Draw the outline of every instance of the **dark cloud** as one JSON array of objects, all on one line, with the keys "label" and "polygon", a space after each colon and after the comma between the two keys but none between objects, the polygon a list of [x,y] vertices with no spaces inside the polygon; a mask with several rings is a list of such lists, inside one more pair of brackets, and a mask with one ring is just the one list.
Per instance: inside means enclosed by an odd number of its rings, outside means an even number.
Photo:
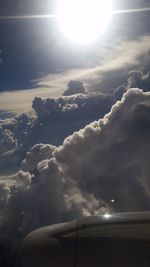
[{"label": "dark cloud", "polygon": [[4,129],[6,130],[1,131],[0,136],[0,150],[2,154],[6,154],[4,153],[8,154],[13,152],[17,147],[17,141],[14,137],[14,134],[8,129]]},{"label": "dark cloud", "polygon": [[128,84],[128,88],[132,88],[134,87],[141,88],[145,91],[150,91],[150,71],[145,74],[141,71],[135,70],[129,72]]},{"label": "dark cloud", "polygon": [[34,144],[41,142],[44,143],[50,143],[54,145],[59,145],[63,143],[64,138],[83,127],[94,120],[104,116],[111,108],[111,107],[114,102],[114,98],[110,95],[101,94],[95,93],[88,94],[80,94],[72,96],[67,97],[63,97],[56,100],[50,99],[43,100],[40,98],[36,98],[33,102],[33,106],[36,112],[38,119],[36,126],[32,130],[32,135],[30,135],[30,141],[33,137]]},{"label": "dark cloud", "polygon": [[50,143],[54,145],[58,145],[62,144],[64,139],[69,135],[83,127],[94,120],[104,116],[110,110],[114,100],[112,96],[98,93],[90,93],[88,94],[80,94],[72,96],[64,97],[57,99],[43,99],[36,97],[33,102],[32,106],[35,111],[36,115],[31,115],[26,113],[16,116],[11,119],[0,120],[0,160],[2,164],[0,168],[1,174],[6,174],[5,171],[11,170],[15,168],[18,170],[21,161],[25,156],[26,151],[35,144],[40,143]]},{"label": "dark cloud", "polygon": [[32,107],[33,107],[37,115],[39,122],[43,123],[47,121],[47,122],[51,123],[53,122],[54,124],[61,123],[61,124],[67,122],[74,120],[74,122],[80,120],[89,120],[90,118],[95,119],[99,117],[99,116],[103,116],[110,108],[114,102],[113,98],[110,94],[94,93],[89,93],[87,94],[79,94],[71,96],[65,97],[60,98],[56,100],[52,99],[48,99],[42,100],[41,98],[37,97],[34,99]]},{"label": "dark cloud", "polygon": [[38,145],[34,145],[31,150],[27,152],[26,157],[22,162],[22,170],[27,172],[28,170],[31,173],[33,173],[37,171],[37,164],[43,160],[45,160],[51,158],[54,151],[56,147],[55,147],[51,145],[37,144]]},{"label": "dark cloud", "polygon": [[29,146],[28,141],[29,136],[35,120],[35,117],[31,116],[27,114],[22,114],[12,118],[3,120],[0,120],[0,163],[1,161],[0,169],[1,175],[4,174],[9,174],[9,172],[19,169],[20,163],[20,161],[24,158],[26,150],[27,150]]},{"label": "dark cloud", "polygon": [[140,88],[144,91],[146,92],[150,91],[150,71],[144,73],[143,71],[139,70],[130,70],[128,74],[128,79],[124,80],[124,83],[115,89],[114,89],[113,93],[116,100],[121,100],[122,97],[125,92],[131,88]]},{"label": "dark cloud", "polygon": [[70,95],[79,94],[79,93],[83,94],[85,93],[85,89],[83,83],[79,81],[70,81],[67,86],[67,89],[64,91],[63,95],[66,96]]},{"label": "dark cloud", "polygon": [[120,86],[114,90],[114,96],[116,100],[121,100],[121,99],[123,95],[126,91],[127,85],[125,84]]}]

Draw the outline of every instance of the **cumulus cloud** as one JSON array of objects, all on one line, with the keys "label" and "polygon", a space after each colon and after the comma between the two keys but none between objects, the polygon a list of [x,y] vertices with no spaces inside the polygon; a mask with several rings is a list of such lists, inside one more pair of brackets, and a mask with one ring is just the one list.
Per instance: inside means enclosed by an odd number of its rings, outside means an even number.
[{"label": "cumulus cloud", "polygon": [[[80,131],[65,139],[64,144],[57,148],[50,145],[39,144],[35,146],[27,153],[26,158],[22,163],[22,169],[21,178],[26,174],[29,179],[25,178],[31,183],[26,185],[29,190],[30,201],[22,208],[29,220],[29,214],[36,214],[37,221],[35,225],[43,225],[47,223],[55,222],[69,218],[73,218],[73,216],[96,214],[108,210],[127,211],[144,210],[148,209],[150,202],[150,185],[148,176],[149,170],[149,151],[148,142],[150,127],[149,113],[150,111],[150,93],[145,93],[141,90],[137,89],[132,89],[127,92],[122,99],[113,106],[110,112],[104,118],[90,124]],[[31,208],[29,203],[34,203]],[[41,215],[37,214],[40,209]],[[32,197],[37,200],[32,201]],[[34,211],[29,211],[33,207]]]},{"label": "cumulus cloud", "polygon": [[137,89],[129,90],[124,96],[122,100],[114,105],[110,113],[101,120],[93,123],[73,135],[65,140],[63,146],[59,147],[54,154],[57,161],[58,161],[66,176],[70,177],[77,182],[78,186],[84,191],[89,193],[93,193],[96,198],[100,197],[108,203],[113,199],[115,200],[115,209],[120,211],[143,210],[148,209],[150,204],[149,193],[148,164],[149,153],[148,142],[150,127],[149,121],[150,99],[150,94]]},{"label": "cumulus cloud", "polygon": [[0,163],[1,161],[0,170],[1,174],[5,174],[9,173],[9,170],[11,169],[14,171],[17,167],[19,170],[19,165],[20,161],[24,158],[26,150],[29,146],[28,141],[29,135],[32,128],[33,127],[35,118],[34,117],[29,115],[30,114],[22,114],[18,116],[16,116],[13,118],[2,120],[0,120]]},{"label": "cumulus cloud", "polygon": [[[14,243],[21,239],[30,231],[36,228],[49,224],[70,220],[76,217],[92,215],[102,213],[109,209],[104,201],[100,201],[95,198],[94,195],[87,193],[89,192],[83,193],[72,180],[64,176],[57,163],[54,157],[47,160],[41,161],[37,166],[39,173],[34,175],[39,179],[34,183],[32,173],[28,172],[20,171],[15,175],[15,182],[13,186],[8,186],[0,185],[1,198],[0,199],[1,217],[2,217],[0,230],[1,240]],[[36,154],[35,156],[35,162],[36,160]]]},{"label": "cumulus cloud", "polygon": [[128,88],[136,87],[141,88],[145,91],[149,91],[150,89],[150,71],[145,74],[144,75],[143,71],[134,70],[129,72],[128,84]]},{"label": "cumulus cloud", "polygon": [[55,100],[50,98],[46,99],[42,99],[38,97],[36,97],[33,101],[32,107],[33,107],[35,111],[40,122],[43,122],[48,121],[55,124],[69,122],[69,120],[81,120],[90,119],[90,117],[96,118],[96,116],[102,116],[109,111],[111,107],[114,102],[113,96],[109,94],[95,93],[90,93],[86,94],[80,94],[69,96],[62,97]]},{"label": "cumulus cloud", "polygon": [[17,147],[17,141],[14,137],[13,131],[12,133],[9,129],[4,129],[6,130],[1,130],[0,135],[0,150],[3,155],[6,154],[13,153],[13,152]]},{"label": "cumulus cloud", "polygon": [[33,172],[37,170],[37,164],[42,161],[47,159],[51,158],[54,151],[56,147],[55,147],[51,145],[41,144],[36,144],[38,145],[34,145],[31,150],[27,152],[26,157],[22,162],[22,170],[27,172],[28,170],[31,173],[35,173]]},{"label": "cumulus cloud", "polygon": [[148,210],[150,206],[150,187],[149,174],[150,170],[149,153],[150,116],[150,93],[137,89],[130,89],[124,94],[123,98],[114,105],[109,113],[104,116],[104,118],[93,122],[64,140],[63,145],[56,147],[49,145],[42,144],[36,145],[28,152],[25,159],[22,163],[22,169],[13,178],[15,182],[12,186],[1,185],[0,190],[2,191],[0,200],[1,214],[1,226],[0,230],[2,238],[11,241],[18,240],[31,230],[48,224],[60,222],[82,216],[94,215],[114,211],[141,211]]},{"label": "cumulus cloud", "polygon": [[4,170],[5,174],[8,174],[10,168],[14,169],[14,167],[12,167],[16,165],[16,152],[18,148],[18,142],[13,132],[9,129],[4,129],[0,127],[0,172],[2,176]]},{"label": "cumulus cloud", "polygon": [[116,100],[117,102],[117,100],[121,100],[123,96],[123,95],[127,90],[127,85],[125,84],[123,85],[121,85],[115,89],[113,93]]},{"label": "cumulus cloud", "polygon": [[137,69],[138,70],[132,70],[128,72],[128,78],[124,79],[123,83],[118,87],[113,90],[113,94],[116,100],[121,100],[122,97],[125,92],[131,88],[140,88],[144,91],[146,92],[150,91],[150,71],[145,72]]},{"label": "cumulus cloud", "polygon": [[[1,174],[6,175],[6,170],[16,171],[19,169],[21,160],[25,157],[25,153],[34,145],[40,143],[49,143],[53,145],[60,145],[67,136],[78,130],[94,120],[104,116],[110,110],[114,100],[113,96],[99,93],[89,93],[85,94],[79,94],[70,96],[66,96],[55,99],[50,98],[44,99],[37,97],[33,100],[32,106],[36,114],[25,113],[18,115],[11,119],[0,120],[0,134],[1,138],[0,145],[0,158],[1,164],[0,168]],[[35,152],[32,150],[31,155]],[[39,155],[39,151],[37,151],[37,155]],[[30,160],[32,161],[29,155]]]},{"label": "cumulus cloud", "polygon": [[[22,163],[22,171],[28,172],[32,175],[31,184],[37,179],[37,184],[46,172],[50,175],[49,164],[55,166],[56,169],[63,182],[68,179],[66,184],[72,184],[74,191],[81,190],[78,195],[82,194],[84,197],[88,194],[93,196],[97,201],[103,201],[109,205],[111,204],[111,200],[114,199],[113,207],[117,210],[143,210],[148,208],[149,202],[149,187],[148,174],[149,170],[148,157],[148,139],[150,126],[149,125],[150,93],[145,93],[141,90],[137,89],[127,90],[121,101],[118,101],[112,108],[110,112],[101,119],[90,124],[80,131],[65,139],[64,144],[57,148],[55,146],[42,144],[36,145],[28,152],[25,159]],[[71,203],[72,199],[68,196],[68,203]],[[128,206],[127,198],[131,202]],[[70,101],[73,101],[71,96]]]},{"label": "cumulus cloud", "polygon": [[67,88],[64,92],[63,95],[65,96],[72,95],[80,93],[84,93],[83,94],[85,93],[85,89],[82,82],[78,81],[72,81],[72,80],[68,83]]}]

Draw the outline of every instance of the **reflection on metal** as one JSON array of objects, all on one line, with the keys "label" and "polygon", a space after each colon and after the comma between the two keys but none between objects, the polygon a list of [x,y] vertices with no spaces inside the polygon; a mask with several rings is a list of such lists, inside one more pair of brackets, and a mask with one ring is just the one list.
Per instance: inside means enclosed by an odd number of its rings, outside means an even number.
[{"label": "reflection on metal", "polygon": [[112,216],[108,213],[107,213],[103,215],[105,219],[108,219]]}]

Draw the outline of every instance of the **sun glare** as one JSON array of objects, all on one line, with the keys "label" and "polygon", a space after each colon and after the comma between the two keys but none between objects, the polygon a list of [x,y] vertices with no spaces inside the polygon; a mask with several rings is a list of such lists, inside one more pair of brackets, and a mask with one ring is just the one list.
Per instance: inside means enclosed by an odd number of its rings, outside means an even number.
[{"label": "sun glare", "polygon": [[112,0],[59,0],[57,10],[57,18],[64,35],[72,41],[77,43],[86,44],[95,40],[104,32],[107,27],[109,22],[112,15]]}]

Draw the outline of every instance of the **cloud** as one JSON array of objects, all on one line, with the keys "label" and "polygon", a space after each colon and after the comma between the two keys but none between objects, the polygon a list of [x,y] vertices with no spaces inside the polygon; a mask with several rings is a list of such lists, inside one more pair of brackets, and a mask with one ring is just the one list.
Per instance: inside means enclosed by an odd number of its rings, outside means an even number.
[{"label": "cloud", "polygon": [[149,158],[150,110],[150,93],[137,89],[131,89],[126,92],[121,100],[114,104],[110,112],[104,116],[104,118],[93,122],[64,140],[63,146],[55,147],[50,145],[44,144],[35,145],[27,154],[25,159],[22,163],[22,169],[13,176],[14,184],[0,185],[1,195],[0,201],[1,213],[1,223],[0,232],[2,239],[12,242],[16,242],[32,229],[49,224],[70,220],[76,217],[94,215],[114,211],[141,211],[148,210],[150,205]]},{"label": "cloud", "polygon": [[95,93],[89,93],[87,94],[78,94],[70,96],[62,97],[55,100],[56,99],[42,99],[38,97],[36,97],[33,101],[33,102],[32,106],[35,111],[40,122],[44,123],[48,121],[54,124],[60,123],[60,124],[68,122],[73,119],[76,121],[88,120],[92,117],[98,118],[99,116],[103,116],[111,107],[114,102],[113,96],[109,94]]},{"label": "cloud", "polygon": [[[34,229],[45,225],[73,219],[73,218],[81,216],[88,216],[93,214],[104,213],[109,210],[104,201],[98,201],[92,194],[84,193],[77,187],[75,183],[68,178],[64,177],[55,159],[53,158],[42,161],[36,167],[39,173],[36,173],[34,179],[30,172],[19,171],[19,172],[15,174],[13,178],[15,181],[14,185],[8,186],[1,184],[0,187],[1,196],[0,200],[1,216],[2,217],[0,230],[1,240],[12,243],[13,245],[21,239],[30,231]],[[36,160],[36,154],[35,156],[35,162]]]},{"label": "cloud", "polygon": [[139,70],[132,70],[128,72],[128,78],[123,81],[123,84],[118,87],[114,89],[113,94],[116,100],[121,100],[122,97],[125,92],[131,88],[140,88],[144,91],[146,92],[150,91],[150,71],[146,72]]},{"label": "cloud", "polygon": [[[61,218],[65,218],[69,213],[69,209],[72,215],[81,213],[88,214],[104,210],[109,207],[118,211],[125,211],[146,210],[149,206],[149,200],[150,188],[148,176],[149,170],[149,162],[148,164],[149,154],[148,142],[150,127],[149,115],[150,109],[150,93],[145,93],[141,90],[137,89],[132,89],[125,94],[122,100],[116,103],[108,114],[103,119],[93,122],[80,131],[65,139],[64,144],[57,148],[50,145],[35,145],[27,155],[22,164],[22,169],[31,175],[31,188],[30,194],[44,191],[38,196],[39,206],[42,200],[45,206],[52,205],[54,210],[55,200],[57,194],[63,199],[61,209],[57,207],[57,211],[61,211]],[[51,222],[49,214],[44,220],[45,223]],[[46,204],[50,196],[52,199],[51,204]],[[47,209],[42,206],[44,210],[46,217]],[[110,202],[114,198],[114,203]],[[51,191],[53,187],[53,195]],[[87,203],[91,203],[92,207]]]},{"label": "cloud", "polygon": [[117,102],[117,100],[121,100],[123,96],[123,95],[127,90],[127,86],[128,85],[124,84],[120,86],[115,89],[113,93],[116,100]]},{"label": "cloud", "polygon": [[16,115],[18,115],[12,112],[8,111],[4,110],[6,111],[0,110],[0,120],[6,119],[8,118],[12,118]]},{"label": "cloud", "polygon": [[138,211],[148,209],[150,202],[149,195],[150,191],[148,174],[149,170],[149,165],[148,160],[149,156],[148,139],[150,128],[149,111],[150,113],[150,94],[138,89],[128,90],[121,101],[116,103],[112,108],[110,113],[104,117],[104,119],[94,122],[65,140],[63,146],[59,147],[54,154],[56,159],[63,170],[66,177],[69,177],[74,180],[82,191],[85,192],[91,193],[98,199],[99,197],[108,203],[113,199],[115,200],[114,208],[118,211]]},{"label": "cloud", "polygon": [[4,170],[6,176],[6,173],[8,176],[9,172],[9,170],[11,167],[13,171],[16,164],[16,158],[15,154],[18,148],[18,142],[16,138],[15,137],[14,132],[9,129],[4,129],[0,127],[0,171],[2,176]]},{"label": "cloud", "polygon": [[[79,80],[85,84],[87,89],[93,91],[93,88],[96,88],[96,90],[102,91],[106,89],[108,90],[117,86],[116,82],[118,79],[118,83],[127,76],[129,70],[133,69],[134,66],[138,66],[144,63],[143,56],[149,54],[149,42],[150,38],[148,34],[148,36],[141,36],[136,40],[132,41],[124,40],[121,41],[115,45],[109,46],[109,48],[105,50],[105,57],[100,59],[96,61],[95,66],[93,63],[93,67],[84,68],[78,69],[74,69],[57,74],[53,75],[46,75],[35,81],[39,87],[50,86],[50,87],[54,84],[57,92],[57,88],[64,88],[65,84],[70,80]],[[107,78],[114,76],[113,80],[114,86],[111,80]],[[99,57],[99,54],[96,55]],[[101,50],[99,53],[101,54]]]},{"label": "cloud", "polygon": [[27,152],[26,157],[22,162],[22,170],[27,172],[28,170],[31,173],[35,173],[33,172],[37,170],[37,164],[43,160],[48,159],[52,157],[52,153],[54,152],[55,148],[54,146],[46,144],[37,144],[32,147],[31,151]]},{"label": "cloud", "polygon": [[[86,67],[86,61],[85,64],[85,68],[77,68],[54,74],[43,75],[43,76],[33,82],[34,87],[29,90],[22,90],[10,92],[6,92],[0,93],[0,106],[2,110],[8,110],[19,113],[24,112],[30,109],[30,104],[33,98],[37,96],[43,98],[57,98],[63,93],[67,83],[71,80],[79,80],[84,83],[87,89],[91,91],[93,87],[99,88],[100,92],[103,88],[104,84],[109,90],[109,83],[108,85],[104,83],[103,78],[104,76],[104,81],[108,75],[113,72],[122,70],[122,72],[130,70],[143,63],[141,59],[144,55],[148,53],[149,49],[149,44],[150,36],[143,36],[133,41],[122,41],[118,44],[112,46],[105,50],[105,59],[96,60],[95,64],[92,65],[95,67]],[[96,57],[99,58],[99,53]],[[117,84],[116,87],[117,87],[121,84]],[[123,80],[125,75],[123,74]],[[114,86],[111,87],[114,88]]]},{"label": "cloud", "polygon": [[128,88],[136,87],[141,88],[145,91],[149,91],[150,89],[150,71],[145,74],[144,75],[143,71],[134,70],[129,72],[128,84]]},{"label": "cloud", "polygon": [[[36,97],[33,101],[32,106],[36,114],[24,113],[16,116],[11,119],[0,120],[0,133],[1,137],[0,146],[0,160],[1,164],[0,169],[1,175],[9,175],[13,172],[19,169],[21,160],[25,157],[26,152],[33,146],[39,143],[49,143],[53,145],[58,145],[62,144],[65,138],[69,135],[83,127],[94,120],[104,116],[110,110],[114,100],[113,96],[97,93],[90,93],[86,94],[79,94],[71,96],[62,97],[57,99],[41,99],[40,97]],[[40,145],[33,148],[29,155],[28,165],[33,163],[32,160],[32,154],[37,153],[39,158]],[[48,148],[46,147],[44,151],[47,151]],[[41,152],[43,158],[43,149]]]},{"label": "cloud", "polygon": [[2,154],[5,155],[12,154],[15,149],[17,149],[17,141],[14,137],[14,135],[9,129],[6,129],[2,131],[1,129],[0,136],[1,137],[0,140],[1,138],[0,145],[0,149]]},{"label": "cloud", "polygon": [[80,93],[82,94],[82,93],[84,94],[85,93],[85,89],[82,82],[78,81],[72,81],[72,80],[68,83],[67,88],[64,92],[63,95],[64,96],[72,95]]},{"label": "cloud", "polygon": [[[18,222],[14,222],[23,234],[36,227],[69,219],[83,215],[97,214],[103,212],[113,209],[117,211],[129,211],[144,210],[148,209],[150,202],[149,163],[149,149],[148,144],[150,128],[150,122],[149,118],[150,108],[150,93],[145,93],[141,90],[137,89],[132,89],[125,94],[122,100],[116,103],[108,114],[104,118],[90,124],[80,131],[65,139],[64,144],[57,148],[53,146],[41,144],[34,146],[27,154],[25,159],[22,163],[22,170],[16,174],[13,178],[16,182],[15,186],[10,187],[9,198],[9,204],[12,210],[10,214],[12,217],[13,209],[15,209],[20,219]],[[110,201],[114,198],[114,202]]]},{"label": "cloud", "polygon": [[25,150],[29,148],[29,144],[27,144],[30,132],[34,123],[35,117],[31,116],[28,114],[22,114],[18,116],[16,116],[13,118],[2,120],[0,120],[0,160],[1,164],[0,165],[0,169],[1,175],[9,175],[11,171],[12,172],[16,171],[16,169],[19,169],[19,165],[21,160],[22,160],[25,155]]}]

